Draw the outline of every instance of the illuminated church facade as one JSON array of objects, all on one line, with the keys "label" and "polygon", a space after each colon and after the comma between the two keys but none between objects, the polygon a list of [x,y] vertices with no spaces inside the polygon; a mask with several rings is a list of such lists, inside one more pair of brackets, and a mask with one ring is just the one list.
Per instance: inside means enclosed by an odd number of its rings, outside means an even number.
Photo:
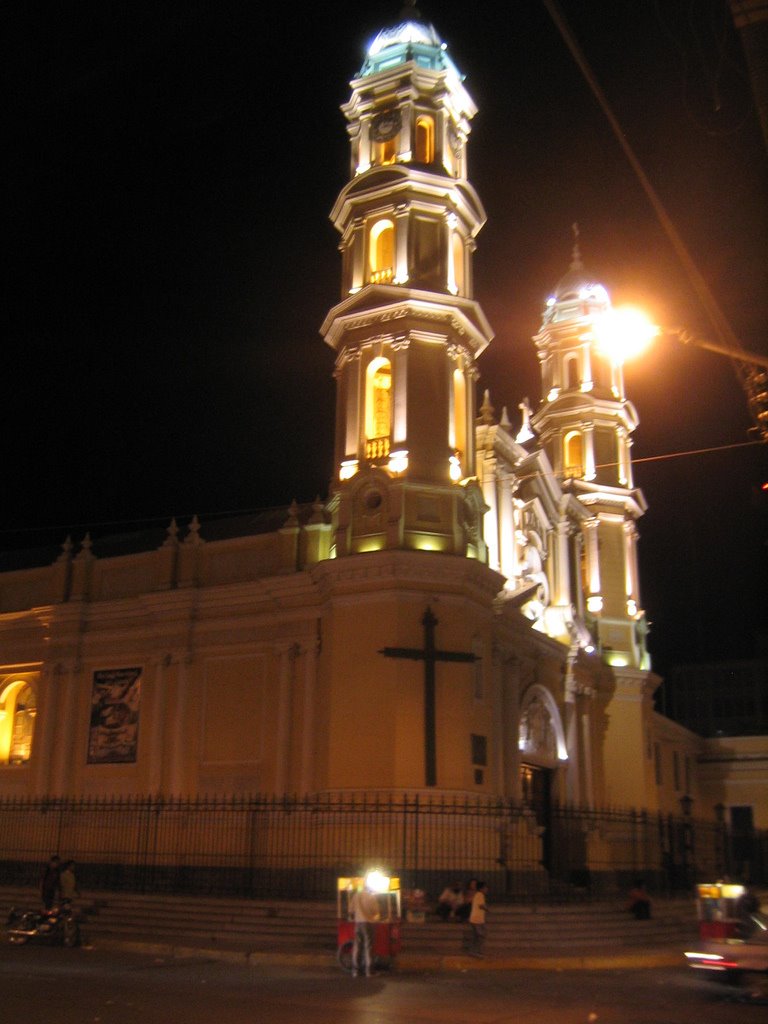
[{"label": "illuminated church facade", "polygon": [[336,356],[334,471],[328,499],[274,514],[169,527],[160,537],[67,541],[55,561],[0,572],[0,796],[237,794],[459,793],[536,805],[542,801],[678,812],[681,797],[690,796],[704,815],[731,798],[727,773],[710,768],[705,790],[698,764],[705,741],[653,712],[653,693],[660,680],[651,672],[637,566],[638,521],[646,505],[632,478],[631,439],[639,419],[624,390],[622,368],[600,350],[598,325],[611,308],[607,291],[584,269],[578,250],[546,305],[534,344],[541,370],[541,395],[533,410],[524,402],[514,424],[477,393],[478,365],[493,333],[473,294],[473,254],[486,214],[467,176],[466,153],[475,106],[441,39],[430,26],[408,21],[378,34],[343,106],[350,146],[350,174],[330,214],[341,239],[341,294],[320,329]]}]

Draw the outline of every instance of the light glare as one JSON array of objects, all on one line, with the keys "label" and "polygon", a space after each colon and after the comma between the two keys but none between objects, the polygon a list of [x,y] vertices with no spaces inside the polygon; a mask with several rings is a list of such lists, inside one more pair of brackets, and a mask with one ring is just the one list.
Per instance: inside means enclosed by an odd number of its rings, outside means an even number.
[{"label": "light glare", "polygon": [[656,325],[652,324],[644,312],[636,308],[627,306],[607,310],[594,318],[592,328],[598,349],[616,365],[622,364],[627,360],[640,355],[660,332],[660,328]]}]

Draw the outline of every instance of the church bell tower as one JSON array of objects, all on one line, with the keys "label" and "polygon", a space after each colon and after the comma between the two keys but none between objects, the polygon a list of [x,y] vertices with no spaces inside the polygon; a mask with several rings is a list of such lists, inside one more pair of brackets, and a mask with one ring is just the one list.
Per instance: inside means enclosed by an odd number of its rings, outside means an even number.
[{"label": "church bell tower", "polygon": [[329,311],[320,332],[336,354],[337,405],[332,505],[335,556],[387,549],[429,550],[486,560],[481,521],[485,505],[476,482],[474,440],[476,359],[492,338],[492,332],[472,293],[472,253],[486,214],[467,176],[466,143],[476,108],[434,28],[413,19],[380,32],[370,45],[348,102],[343,106],[351,148],[350,175],[330,214],[342,239],[341,301]]},{"label": "church bell tower", "polygon": [[608,321],[612,306],[607,291],[585,268],[576,243],[571,266],[547,302],[540,331],[534,338],[540,363],[543,396],[531,422],[565,491],[570,491],[591,514],[582,525],[581,572],[588,624],[605,661],[616,668],[650,669],[646,645],[646,621],[640,605],[636,522],[647,508],[641,491],[633,486],[630,437],[638,424],[637,412],[625,395],[622,365],[601,344],[601,325]]}]

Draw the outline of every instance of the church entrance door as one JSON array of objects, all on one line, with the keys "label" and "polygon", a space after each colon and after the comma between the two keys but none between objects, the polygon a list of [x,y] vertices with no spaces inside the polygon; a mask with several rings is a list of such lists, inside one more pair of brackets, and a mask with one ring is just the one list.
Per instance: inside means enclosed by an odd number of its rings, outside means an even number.
[{"label": "church entrance door", "polygon": [[533,811],[538,826],[541,830],[541,864],[549,872],[551,868],[551,811],[552,769],[534,764],[523,763],[520,767],[522,796],[524,806]]}]

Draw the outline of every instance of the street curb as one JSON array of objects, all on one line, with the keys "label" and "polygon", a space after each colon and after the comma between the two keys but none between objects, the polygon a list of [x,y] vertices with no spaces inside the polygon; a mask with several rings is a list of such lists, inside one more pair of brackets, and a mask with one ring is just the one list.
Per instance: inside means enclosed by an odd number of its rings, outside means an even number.
[{"label": "street curb", "polygon": [[[429,973],[507,970],[548,970],[552,971],[640,969],[683,966],[683,955],[677,950],[638,950],[613,955],[595,954],[581,956],[495,957],[478,958],[459,955],[438,956],[401,954],[397,960],[397,973]],[[313,968],[338,967],[333,953],[278,953],[266,951],[225,949],[99,937],[95,943],[84,948],[122,951],[173,959],[206,959],[252,967],[264,966]]]}]

